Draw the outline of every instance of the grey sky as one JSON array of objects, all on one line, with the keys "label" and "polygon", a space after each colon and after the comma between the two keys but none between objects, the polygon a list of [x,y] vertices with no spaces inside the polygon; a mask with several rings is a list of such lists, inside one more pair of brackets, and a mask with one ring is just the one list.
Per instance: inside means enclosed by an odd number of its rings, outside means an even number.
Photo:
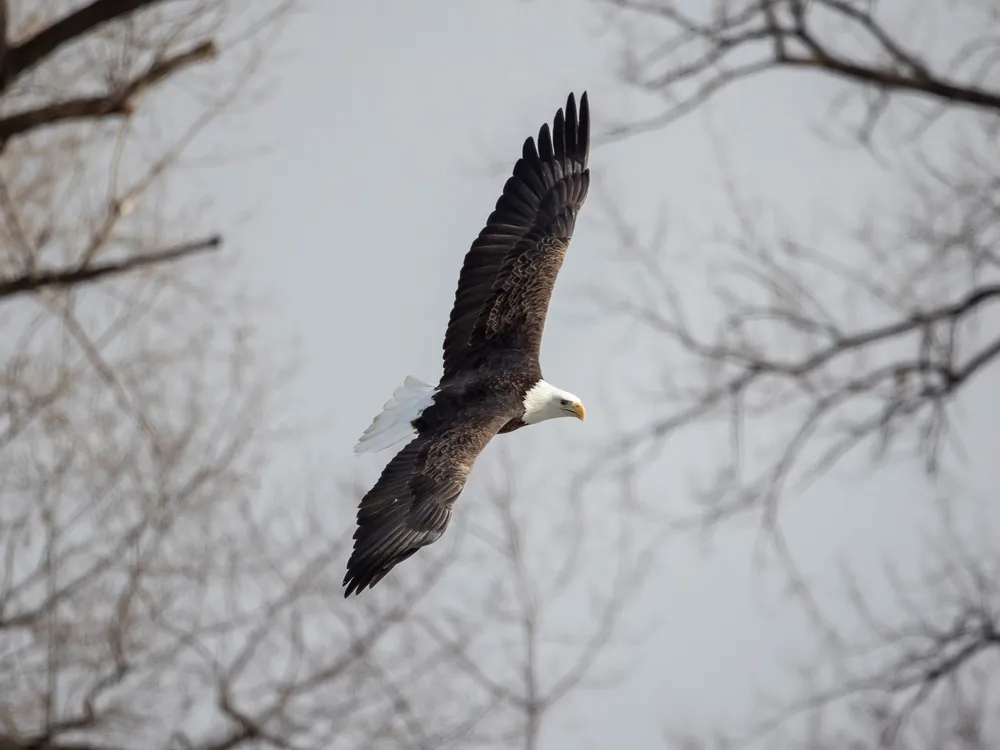
[{"label": "grey sky", "polygon": [[[254,217],[230,233],[230,246],[248,254],[252,285],[272,301],[268,334],[282,345],[295,341],[302,366],[288,399],[297,417],[330,417],[330,428],[307,440],[305,454],[332,474],[372,482],[389,454],[356,460],[351,445],[407,374],[434,381],[440,373],[440,346],[462,258],[497,198],[505,176],[483,173],[498,161],[508,170],[525,138],[551,117],[570,91],[589,90],[597,130],[651,106],[625,93],[614,77],[615,39],[589,4],[573,0],[550,2],[382,2],[317,2],[297,18],[284,38],[274,74],[280,86],[246,126],[248,136],[271,147],[271,154],[213,178],[223,224],[244,208],[247,190],[256,202]],[[702,113],[666,129],[594,151],[594,183],[558,282],[546,330],[541,362],[548,380],[581,396],[589,409],[586,423],[559,420],[505,439],[512,456],[525,459],[525,477],[554,468],[575,469],[623,423],[632,423],[656,403],[641,399],[638,384],[652,387],[661,364],[652,339],[628,337],[620,324],[601,324],[586,289],[600,284],[625,293],[633,277],[603,227],[599,194],[607,192],[646,233],[663,206],[671,222],[670,245],[697,253],[713,224],[730,220],[716,146],[722,144],[740,192],[815,240],[825,242],[861,206],[892,198],[891,178],[859,153],[825,146],[808,127],[820,120],[833,87],[784,74],[742,86]],[[743,710],[754,686],[784,679],[773,660],[781,645],[802,644],[802,623],[781,613],[773,586],[751,569],[755,531],[749,527],[716,535],[704,555],[692,539],[672,542],[632,614],[636,623],[655,616],[658,628],[636,654],[629,681],[609,691],[586,694],[567,705],[544,746],[659,746],[664,721],[713,720]],[[927,487],[909,466],[895,467],[867,477],[853,464],[806,492],[785,515],[791,545],[804,568],[832,587],[835,564],[847,560],[861,573],[884,557],[914,563],[919,525],[930,521]],[[1000,419],[995,376],[989,373],[969,388],[961,429],[971,463],[960,479],[984,493],[1000,482],[1000,467],[986,459],[988,436]],[[641,486],[666,505],[684,506],[685,462],[711,459],[711,443],[677,445],[650,468]],[[479,462],[456,512],[474,514],[478,476],[488,476],[492,457]],[[276,456],[276,471],[294,471],[302,451]]]}]

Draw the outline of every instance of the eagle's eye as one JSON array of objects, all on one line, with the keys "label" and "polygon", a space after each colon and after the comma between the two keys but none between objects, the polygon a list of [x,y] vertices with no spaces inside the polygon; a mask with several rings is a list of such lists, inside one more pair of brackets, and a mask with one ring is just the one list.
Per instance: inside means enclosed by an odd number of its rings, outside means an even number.
[{"label": "eagle's eye", "polygon": [[569,402],[569,401],[565,399],[561,399],[560,402],[560,404],[564,406],[568,404]]}]

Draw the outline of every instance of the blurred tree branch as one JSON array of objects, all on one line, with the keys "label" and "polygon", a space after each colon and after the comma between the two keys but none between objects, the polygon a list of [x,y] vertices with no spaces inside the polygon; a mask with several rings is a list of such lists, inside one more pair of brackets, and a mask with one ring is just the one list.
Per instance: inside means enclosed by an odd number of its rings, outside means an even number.
[{"label": "blurred tree branch", "polygon": [[[668,105],[662,113],[645,121],[623,125],[613,133],[619,137],[643,130],[659,128],[703,105],[707,100],[729,86],[780,68],[818,73],[849,83],[853,91],[869,93],[858,135],[866,141],[890,103],[891,94],[913,94],[941,107],[966,106],[989,111],[1000,111],[1000,90],[991,85],[990,77],[997,63],[997,42],[985,34],[959,47],[938,67],[909,47],[879,14],[885,3],[853,0],[711,0],[700,5],[668,0],[601,0],[601,4],[654,25],[661,35],[649,51],[627,50],[622,71],[629,84],[666,98]],[[933,115],[920,119],[920,130],[927,126]],[[989,18],[990,9],[984,6],[982,13]]]},{"label": "blurred tree branch", "polygon": [[102,96],[70,99],[0,118],[0,151],[10,137],[30,131],[68,121],[132,115],[142,96],[151,88],[185,67],[213,58],[217,55],[217,49],[210,40],[198,44],[184,51],[153,62],[145,72]]},{"label": "blurred tree branch", "polygon": [[15,296],[22,293],[33,292],[49,287],[68,287],[130,272],[144,267],[181,259],[219,248],[223,239],[217,235],[208,238],[118,261],[88,265],[82,268],[51,271],[42,271],[12,279],[0,279],[0,298]]},{"label": "blurred tree branch", "polygon": [[94,0],[44,27],[21,42],[11,44],[8,35],[8,0],[0,2],[0,14],[3,45],[0,52],[0,93],[6,90],[8,86],[61,48],[90,33],[105,24],[161,3],[166,0]]}]

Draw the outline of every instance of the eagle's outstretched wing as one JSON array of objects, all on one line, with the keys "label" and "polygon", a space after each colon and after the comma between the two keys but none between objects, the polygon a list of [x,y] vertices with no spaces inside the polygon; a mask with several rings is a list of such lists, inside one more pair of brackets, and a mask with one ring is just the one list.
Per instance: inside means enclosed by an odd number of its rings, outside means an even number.
[{"label": "eagle's outstretched wing", "polygon": [[561,108],[556,114],[551,132],[546,122],[539,131],[537,143],[528,138],[492,214],[465,257],[443,346],[444,370],[443,381],[478,363],[483,352],[492,347],[516,349],[538,357],[549,300],[573,232],[576,216],[586,197],[589,185],[588,163],[590,120],[587,93],[582,93],[579,114],[573,94],[568,97],[565,114]]},{"label": "eagle's outstretched wing", "polygon": [[464,415],[461,422],[439,426],[434,432],[417,436],[388,463],[375,485],[363,498],[358,509],[353,551],[347,565],[345,598],[375,585],[396,565],[411,556],[422,547],[434,542],[442,536],[451,518],[453,504],[464,488],[467,478],[478,455],[511,416],[493,408],[480,414]]}]

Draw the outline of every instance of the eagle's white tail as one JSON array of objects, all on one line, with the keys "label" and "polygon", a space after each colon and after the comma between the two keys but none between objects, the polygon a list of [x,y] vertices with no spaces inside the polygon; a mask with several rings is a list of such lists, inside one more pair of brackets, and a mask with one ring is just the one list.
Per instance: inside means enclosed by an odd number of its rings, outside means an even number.
[{"label": "eagle's white tail", "polygon": [[412,376],[407,376],[403,384],[394,391],[392,398],[385,402],[383,410],[373,421],[360,438],[354,448],[356,454],[372,453],[390,447],[416,433],[411,424],[424,410],[433,403],[435,388]]}]

